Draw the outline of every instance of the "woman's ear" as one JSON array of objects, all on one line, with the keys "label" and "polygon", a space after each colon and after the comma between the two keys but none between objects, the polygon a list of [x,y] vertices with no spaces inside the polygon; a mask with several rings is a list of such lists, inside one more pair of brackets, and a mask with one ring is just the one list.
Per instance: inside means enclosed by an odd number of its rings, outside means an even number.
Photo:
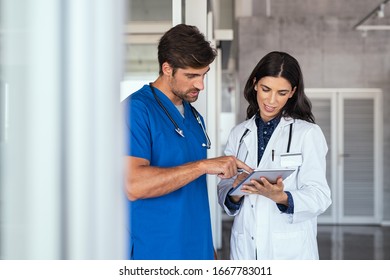
[{"label": "woman's ear", "polygon": [[292,90],[289,96],[289,98],[293,97],[293,94],[294,96],[296,89],[296,85]]},{"label": "woman's ear", "polygon": [[253,80],[253,82],[254,90],[257,91],[257,82],[255,77]]}]

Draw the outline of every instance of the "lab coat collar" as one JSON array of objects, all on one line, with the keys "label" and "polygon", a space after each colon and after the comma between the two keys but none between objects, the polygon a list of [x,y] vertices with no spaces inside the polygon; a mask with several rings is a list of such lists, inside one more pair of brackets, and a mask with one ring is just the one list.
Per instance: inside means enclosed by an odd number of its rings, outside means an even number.
[{"label": "lab coat collar", "polygon": [[279,125],[283,126],[287,126],[290,125],[290,124],[295,122],[293,118],[289,117],[282,117],[280,121]]},{"label": "lab coat collar", "polygon": [[247,129],[252,132],[253,131],[257,129],[257,127],[255,121],[256,115],[254,115],[251,119],[247,120],[244,126],[246,131],[246,129]]},{"label": "lab coat collar", "polygon": [[[247,120],[247,121],[244,126],[244,127],[250,131],[254,131],[257,130],[256,122],[255,121],[256,115],[254,115],[251,119]],[[279,125],[282,126],[286,126],[292,124],[290,123],[294,123],[294,119],[290,117],[281,117],[281,119]]]}]

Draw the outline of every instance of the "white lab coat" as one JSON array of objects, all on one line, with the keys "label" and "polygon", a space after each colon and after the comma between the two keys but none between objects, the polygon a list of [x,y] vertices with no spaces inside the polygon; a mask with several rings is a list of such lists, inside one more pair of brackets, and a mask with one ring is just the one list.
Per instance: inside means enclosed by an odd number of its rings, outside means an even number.
[{"label": "white lab coat", "polygon": [[[251,168],[267,169],[287,167],[281,165],[281,154],[286,153],[289,135],[289,125],[293,122],[291,146],[290,153],[298,153],[298,160],[288,163],[296,170],[291,176],[284,180],[284,190],[291,192],[294,203],[294,214],[281,213],[275,202],[263,196],[257,195],[246,195],[238,211],[230,211],[225,204],[225,199],[235,178],[221,180],[218,186],[219,203],[229,216],[235,216],[232,229],[230,255],[231,259],[319,259],[316,235],[317,237],[317,216],[324,212],[331,204],[331,194],[326,178],[326,155],[328,148],[323,134],[319,126],[305,121],[281,118],[280,122],[273,133],[264,153],[261,161],[257,167],[257,129],[254,117],[233,128],[230,133],[225,151],[225,155],[233,155],[246,162]],[[247,129],[249,133],[243,138],[239,153],[238,149],[240,140]],[[274,159],[272,162],[272,150],[274,150]]]}]

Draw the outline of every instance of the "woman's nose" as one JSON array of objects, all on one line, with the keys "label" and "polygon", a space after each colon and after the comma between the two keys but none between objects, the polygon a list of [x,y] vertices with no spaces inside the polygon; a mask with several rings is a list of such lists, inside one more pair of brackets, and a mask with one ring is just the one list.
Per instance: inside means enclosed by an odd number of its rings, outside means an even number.
[{"label": "woman's nose", "polygon": [[278,93],[272,92],[269,98],[269,102],[272,104],[276,102],[276,94]]}]

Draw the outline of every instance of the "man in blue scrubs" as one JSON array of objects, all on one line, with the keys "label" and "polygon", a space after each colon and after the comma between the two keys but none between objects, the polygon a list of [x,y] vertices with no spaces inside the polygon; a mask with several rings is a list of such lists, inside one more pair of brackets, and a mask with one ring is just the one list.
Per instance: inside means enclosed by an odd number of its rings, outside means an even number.
[{"label": "man in blue scrubs", "polygon": [[179,24],[168,31],[161,38],[158,46],[159,76],[154,82],[144,86],[124,100],[125,118],[127,139],[126,174],[126,190],[129,201],[129,259],[188,259],[193,260],[214,259],[214,250],[212,238],[206,178],[206,174],[213,174],[223,178],[229,178],[236,175],[238,167],[251,171],[249,167],[230,155],[207,160],[207,149],[211,145],[204,126],[203,119],[191,105],[198,97],[200,91],[204,89],[204,78],[216,56],[216,52],[205,39],[196,27],[183,24]]}]

